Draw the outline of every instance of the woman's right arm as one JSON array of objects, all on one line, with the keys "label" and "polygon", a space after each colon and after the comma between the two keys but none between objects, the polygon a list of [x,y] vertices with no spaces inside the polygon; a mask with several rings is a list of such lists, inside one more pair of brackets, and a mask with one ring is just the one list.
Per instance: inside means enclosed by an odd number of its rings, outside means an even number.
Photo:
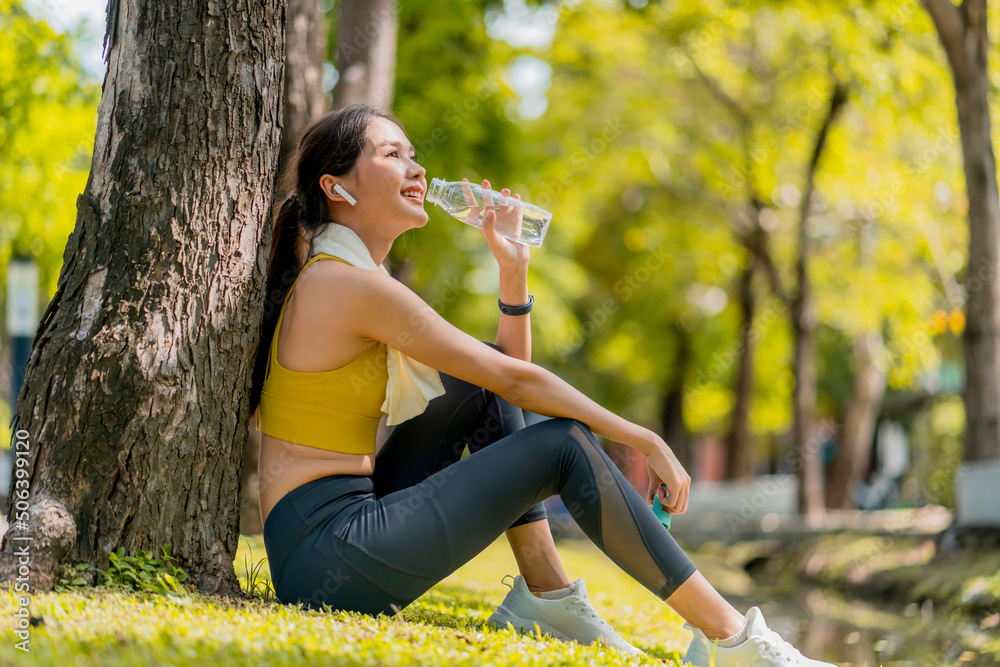
[{"label": "woman's right arm", "polygon": [[[676,513],[683,513],[687,504],[687,489],[690,479],[664,441],[651,430],[632,423],[604,408],[549,371],[532,363],[511,357],[486,345],[447,322],[417,295],[398,281],[381,273],[350,271],[350,285],[338,280],[337,287],[339,308],[349,310],[357,335],[393,346],[415,360],[495,393],[517,406],[542,415],[575,419],[585,424],[597,435],[632,447],[643,453],[671,489],[671,499],[663,504]],[[341,310],[333,316],[343,318],[345,313]],[[653,501],[650,493],[646,501]]]}]

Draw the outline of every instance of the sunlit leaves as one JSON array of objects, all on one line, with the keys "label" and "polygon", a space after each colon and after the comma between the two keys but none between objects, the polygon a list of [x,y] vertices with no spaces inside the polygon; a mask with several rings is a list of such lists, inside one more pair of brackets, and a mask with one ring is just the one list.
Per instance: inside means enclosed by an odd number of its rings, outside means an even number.
[{"label": "sunlit leaves", "polygon": [[100,91],[98,86],[86,85],[74,53],[71,35],[54,33],[46,24],[27,13],[18,1],[3,0],[0,4],[0,265],[5,265],[12,252],[30,255],[38,261],[45,298],[54,292],[67,238],[76,221],[76,197],[83,192],[89,169]]}]

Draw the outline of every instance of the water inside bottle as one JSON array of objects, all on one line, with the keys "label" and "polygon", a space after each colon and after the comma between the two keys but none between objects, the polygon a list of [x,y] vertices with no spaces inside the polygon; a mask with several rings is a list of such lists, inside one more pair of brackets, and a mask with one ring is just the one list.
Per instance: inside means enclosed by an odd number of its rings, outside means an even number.
[{"label": "water inside bottle", "polygon": [[[504,238],[533,247],[540,248],[553,214],[530,203],[489,190],[487,197],[480,186],[472,183],[449,182],[434,177],[431,181],[425,200],[443,208],[453,217],[471,226],[480,227],[487,212],[491,210],[496,211],[495,231]],[[484,204],[484,197],[489,203]]]},{"label": "water inside bottle", "polygon": [[[549,218],[542,213],[526,207],[515,205],[513,212],[507,212],[500,209],[509,209],[498,205],[485,205],[483,206],[468,206],[452,209],[448,211],[453,217],[474,227],[479,227],[487,211],[492,210],[496,211],[497,215],[494,230],[505,238],[534,247],[540,247],[544,238]],[[517,230],[516,217],[521,212],[520,235]],[[472,215],[474,209],[479,215]]]}]

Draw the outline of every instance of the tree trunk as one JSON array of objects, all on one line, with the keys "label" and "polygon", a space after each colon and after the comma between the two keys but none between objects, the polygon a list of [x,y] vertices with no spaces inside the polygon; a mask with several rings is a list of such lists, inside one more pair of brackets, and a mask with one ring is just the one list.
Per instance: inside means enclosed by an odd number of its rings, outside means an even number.
[{"label": "tree trunk", "polygon": [[750,266],[741,273],[739,284],[740,303],[743,322],[740,330],[741,340],[739,363],[735,388],[735,400],[732,412],[730,428],[725,440],[726,454],[726,479],[731,480],[749,479],[752,475],[752,465],[749,423],[749,412],[753,393],[756,338],[753,331],[753,323],[756,312],[756,297],[753,290],[753,280],[759,260],[755,252]]},{"label": "tree trunk", "polygon": [[17,547],[30,544],[30,586],[33,591],[49,590],[61,564],[85,561],[106,569],[110,551],[158,550],[169,543],[196,589],[212,595],[241,596],[233,564],[238,544],[240,474],[248,421],[248,394],[261,314],[265,256],[270,237],[266,224],[278,162],[285,23],[284,2],[243,5],[230,0],[209,4],[188,0],[166,3],[111,0],[108,7],[107,64],[90,175],[66,249],[57,289],[39,325],[13,422],[28,439],[26,517],[23,523],[13,494],[7,508],[14,520],[0,547],[0,581],[13,581],[18,569]]},{"label": "tree trunk", "polygon": [[800,513],[810,518],[822,515],[824,511],[823,480],[820,444],[816,437],[815,420],[815,387],[816,383],[814,358],[815,338],[815,321],[812,307],[811,288],[805,274],[806,259],[800,256],[799,295],[792,303],[792,318],[794,335],[793,368],[794,379],[793,456],[799,482],[798,505]]},{"label": "tree trunk", "polygon": [[827,485],[827,507],[834,509],[853,509],[855,505],[851,496],[851,491],[862,477],[869,464],[875,427],[886,387],[886,377],[876,361],[876,356],[883,346],[881,334],[877,332],[869,332],[858,336],[854,340],[855,371],[852,396],[844,412],[843,425],[837,439],[837,451]]},{"label": "tree trunk", "polygon": [[691,437],[684,421],[683,410],[683,405],[685,378],[690,361],[690,337],[688,333],[678,326],[675,331],[675,337],[678,342],[678,350],[675,358],[674,373],[664,400],[661,421],[665,440],[684,467],[690,471],[692,459],[691,444]]},{"label": "tree trunk", "polygon": [[338,46],[336,64],[340,77],[334,91],[334,101],[337,106],[362,103],[387,111],[392,109],[398,25],[397,3],[393,0],[344,0],[341,6]]},{"label": "tree trunk", "polygon": [[925,0],[925,4],[933,19],[953,73],[969,206],[969,259],[965,285],[968,297],[964,338],[966,369],[966,383],[963,395],[966,415],[964,459],[968,461],[1000,459],[1000,265],[1000,201],[992,143],[989,103],[987,0],[965,0],[959,8],[948,0]]},{"label": "tree trunk", "polygon": [[815,317],[811,284],[808,273],[811,250],[808,225],[811,205],[815,188],[815,175],[832,126],[847,99],[847,89],[835,80],[827,112],[817,135],[808,167],[799,214],[798,245],[796,272],[798,291],[791,305],[792,326],[794,334],[793,369],[795,383],[793,405],[793,454],[799,482],[798,501],[800,513],[810,518],[821,516],[824,512],[823,472],[819,440],[815,428],[815,398],[816,394],[815,355]]},{"label": "tree trunk", "polygon": [[323,65],[326,53],[327,22],[316,0],[288,0],[285,75],[280,157],[281,173],[285,171],[286,162],[297,147],[301,135],[310,122],[324,113],[326,106],[326,101],[322,86]]}]

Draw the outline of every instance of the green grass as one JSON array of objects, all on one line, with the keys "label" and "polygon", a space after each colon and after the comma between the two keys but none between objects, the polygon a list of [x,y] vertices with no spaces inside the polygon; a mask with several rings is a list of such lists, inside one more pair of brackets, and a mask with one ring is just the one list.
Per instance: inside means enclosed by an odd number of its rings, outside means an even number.
[{"label": "green grass", "polygon": [[[16,649],[12,627],[15,597],[8,588],[0,592],[0,627],[5,640],[0,647],[0,664],[68,666],[161,665],[403,665],[494,666],[513,665],[653,665],[674,664],[686,648],[690,635],[674,612],[620,570],[589,542],[563,542],[558,547],[570,578],[584,577],[594,606],[624,638],[647,652],[648,657],[631,658],[615,651],[489,629],[484,623],[509,589],[499,583],[505,573],[517,574],[516,564],[503,537],[394,618],[376,617],[344,612],[324,613],[260,599],[259,594],[270,576],[266,563],[255,571],[258,595],[248,604],[235,604],[196,594],[181,598],[89,588],[65,593],[43,593],[33,596],[29,612],[43,621],[31,628],[30,655]],[[255,577],[247,572],[265,557],[261,536],[241,536],[235,569],[245,588]]]}]

